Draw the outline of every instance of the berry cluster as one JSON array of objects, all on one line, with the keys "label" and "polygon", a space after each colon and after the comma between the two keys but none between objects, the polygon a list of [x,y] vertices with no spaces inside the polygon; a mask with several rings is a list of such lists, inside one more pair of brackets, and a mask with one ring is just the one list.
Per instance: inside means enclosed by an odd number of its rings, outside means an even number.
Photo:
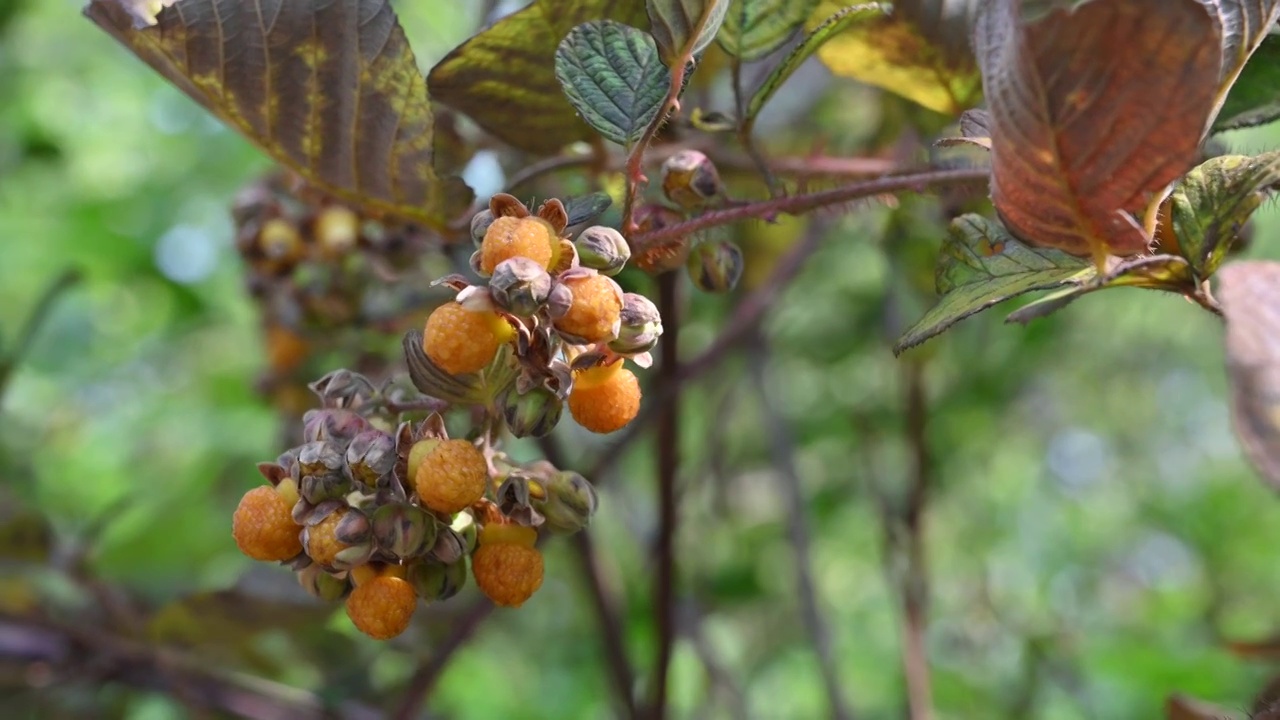
[{"label": "berry cluster", "polygon": [[[544,462],[514,463],[500,448],[502,436],[543,436],[556,426],[566,403],[574,420],[589,430],[605,434],[622,428],[639,413],[641,390],[636,376],[624,366],[627,360],[646,367],[663,328],[656,308],[643,296],[623,292],[611,278],[629,259],[628,243],[610,227],[589,227],[571,241],[565,234],[569,217],[562,203],[550,199],[534,214],[513,197],[499,194],[471,225],[477,247],[471,266],[487,282],[474,286],[457,274],[438,281],[456,294],[430,314],[423,330],[407,333],[404,344],[410,379],[417,393],[390,383],[378,388],[364,376],[341,369],[310,385],[323,404],[303,417],[302,444],[258,467],[270,484],[246,492],[233,518],[233,537],[243,553],[256,560],[287,563],[308,591],[329,601],[344,598],[348,615],[359,630],[376,639],[393,638],[406,630],[418,603],[448,599],[466,583],[468,562],[477,587],[497,605],[516,607],[528,600],[543,583],[543,559],[537,547],[539,529],[567,535],[587,527],[598,501],[587,479]],[[470,410],[478,421],[470,438],[449,438],[443,416],[451,408]]]}]

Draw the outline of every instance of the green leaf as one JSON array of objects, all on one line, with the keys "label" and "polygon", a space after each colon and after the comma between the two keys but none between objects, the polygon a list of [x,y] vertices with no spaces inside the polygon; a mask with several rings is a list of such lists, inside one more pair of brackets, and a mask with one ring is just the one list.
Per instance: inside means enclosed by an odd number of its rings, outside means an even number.
[{"label": "green leaf", "polygon": [[557,50],[564,37],[578,24],[607,18],[643,28],[647,26],[647,16],[641,0],[537,0],[529,6],[502,19],[450,52],[428,74],[431,91],[435,98],[465,114],[492,135],[517,148],[539,154],[554,154],[566,145],[595,137],[591,128],[580,119],[561,92],[555,69]]},{"label": "green leaf", "polygon": [[1150,200],[1197,162],[1201,138],[1212,116],[1221,61],[1217,25],[1198,0],[1108,0],[1057,9],[1029,24],[1019,14],[1018,0],[993,0],[985,5],[974,30],[990,114],[992,176],[991,198],[1008,230],[1029,244],[1090,256],[1099,264],[1107,253],[1123,256],[1145,253],[1152,240],[1136,218],[1143,218]]},{"label": "green leaf", "polygon": [[[823,45],[816,54],[834,74],[879,87],[941,114],[955,116],[979,103],[982,92],[980,74],[972,56],[968,54],[952,54],[928,39],[909,17],[895,9],[869,21],[851,26]],[[823,0],[813,17],[813,24],[821,23],[844,4],[838,0]]]},{"label": "green leaf", "polygon": [[1262,125],[1280,119],[1280,35],[1271,34],[1264,39],[1231,87],[1213,127],[1214,132]]},{"label": "green leaf", "polygon": [[571,227],[593,220],[602,214],[611,206],[612,200],[608,193],[602,192],[595,192],[587,195],[573,198],[564,203],[568,219],[567,225]]},{"label": "green leaf", "polygon": [[937,285],[940,301],[898,341],[893,351],[899,353],[941,333],[959,321],[999,303],[1030,291],[1050,289],[1081,282],[1094,272],[1081,260],[1056,250],[1031,248],[1019,242],[999,223],[976,214],[967,214],[953,220],[943,245],[937,271]]},{"label": "green leaf", "polygon": [[729,54],[744,61],[750,61],[760,59],[779,47],[800,28],[811,15],[820,0],[731,0],[717,39],[722,48]]},{"label": "green leaf", "polygon": [[1226,321],[1225,351],[1230,391],[1230,403],[1233,426],[1247,456],[1266,481],[1280,491],[1280,261],[1249,261],[1227,264],[1220,272],[1217,293]]},{"label": "green leaf", "polygon": [[748,125],[752,123],[763,107],[801,65],[828,41],[855,23],[883,16],[886,11],[881,5],[873,3],[845,7],[822,20],[788,56],[773,69],[762,85],[755,93],[748,104],[745,119]]},{"label": "green leaf", "polygon": [[1190,265],[1185,258],[1174,255],[1149,255],[1135,257],[1119,264],[1100,279],[1096,278],[1094,269],[1090,268],[1089,275],[1080,277],[1078,284],[1031,302],[1008,315],[1005,322],[1023,324],[1044,317],[1063,308],[1080,297],[1099,290],[1121,287],[1136,287],[1184,294],[1194,291],[1197,284]]},{"label": "green leaf", "polygon": [[1216,271],[1236,238],[1238,231],[1263,201],[1267,189],[1280,183],[1280,151],[1254,157],[1234,155],[1212,158],[1185,175],[1166,202],[1174,235],[1181,253],[1190,263],[1200,278],[1207,278]]},{"label": "green leaf", "polygon": [[672,69],[683,69],[683,65],[693,59],[713,41],[720,28],[729,6],[729,0],[646,0],[646,6],[652,29],[651,33],[657,43],[662,60]]},{"label": "green leaf", "polygon": [[627,145],[636,140],[658,116],[671,84],[670,72],[661,60],[652,38],[636,28],[612,21],[596,21],[577,26],[564,39],[555,55],[555,74],[570,102],[588,124],[605,137],[621,145]]},{"label": "green leaf", "polygon": [[425,84],[405,35],[387,0],[313,0],[220,2],[216,0],[167,0],[157,14],[139,9],[163,4],[120,0],[91,0],[84,13],[189,96],[318,189],[374,214],[394,215],[440,229],[471,204],[472,192],[459,178],[439,176],[433,156],[433,115]]}]

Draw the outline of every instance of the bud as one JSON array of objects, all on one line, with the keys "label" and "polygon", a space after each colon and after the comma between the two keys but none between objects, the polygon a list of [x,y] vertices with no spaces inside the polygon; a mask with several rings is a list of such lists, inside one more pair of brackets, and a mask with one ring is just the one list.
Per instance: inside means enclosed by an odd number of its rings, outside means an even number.
[{"label": "bud", "polygon": [[328,602],[332,602],[342,598],[350,587],[348,580],[337,578],[325,571],[318,564],[311,564],[297,573],[299,584],[310,594]]},{"label": "bud", "polygon": [[465,553],[468,554],[475,550],[477,542],[478,530],[478,526],[473,515],[469,512],[462,512],[455,517],[450,527],[451,530],[462,540]]},{"label": "bud", "polygon": [[287,220],[280,218],[273,218],[264,222],[257,236],[257,244],[264,257],[270,260],[280,262],[291,262],[300,256],[302,248],[301,238],[296,228]]},{"label": "bud", "polygon": [[374,512],[372,522],[374,539],[380,549],[400,559],[409,559],[420,556],[434,545],[436,533],[436,524],[434,519],[420,508],[406,504],[395,503],[382,506]]},{"label": "bud", "polygon": [[371,538],[364,542],[338,551],[334,559],[333,567],[338,570],[350,569],[367,563],[373,555],[375,550],[374,544]]},{"label": "bud", "polygon": [[552,431],[560,420],[563,409],[563,401],[558,395],[542,386],[538,386],[521,395],[514,387],[504,395],[503,410],[507,425],[513,435],[518,438],[533,437],[543,437]]},{"label": "bud", "polygon": [[329,500],[335,500],[342,497],[350,491],[351,482],[339,472],[327,471],[320,474],[304,475],[299,483],[299,493],[302,499],[311,505],[318,505]]},{"label": "bud", "polygon": [[489,227],[495,221],[495,216],[491,210],[485,209],[474,215],[471,221],[470,228],[471,238],[478,249],[482,244]]},{"label": "bud", "polygon": [[465,586],[467,575],[465,561],[446,564],[430,561],[422,561],[409,566],[407,579],[421,598],[428,602],[448,600],[455,595]]},{"label": "bud", "polygon": [[378,391],[367,377],[346,369],[339,369],[329,373],[307,386],[322,400],[326,407],[337,408],[357,407],[367,403],[378,395]]},{"label": "bud", "polygon": [[598,498],[594,487],[581,475],[571,472],[559,472],[550,476],[543,484],[543,498],[533,497],[532,507],[545,517],[545,527],[554,532],[565,534],[572,534],[587,527],[598,506]]},{"label": "bud", "polygon": [[309,443],[317,441],[331,439],[345,442],[371,427],[366,419],[353,411],[338,409],[313,409],[306,412],[303,417],[304,429],[304,441]]},{"label": "bud", "polygon": [[727,241],[703,242],[692,251],[686,265],[687,271],[695,286],[706,292],[715,293],[724,293],[733,289],[742,275],[744,264],[742,252],[735,244]]},{"label": "bud", "polygon": [[[439,562],[449,564],[457,562],[469,552],[466,539],[450,527],[440,529],[430,552],[430,556]],[[466,516],[463,512],[460,516]]]},{"label": "bud", "polygon": [[621,324],[618,338],[609,343],[609,348],[615,352],[624,355],[632,355],[647,352],[655,347],[663,331],[661,316],[655,304],[644,296],[636,293],[625,293],[623,297],[624,302],[621,314]]},{"label": "bud", "polygon": [[663,192],[667,198],[684,209],[695,209],[704,206],[720,195],[722,188],[718,173],[714,165],[706,155],[696,150],[682,150],[669,158],[662,164],[662,178]]},{"label": "bud", "polygon": [[334,530],[334,539],[345,545],[355,545],[364,543],[371,538],[372,524],[368,517],[361,513],[348,511],[343,513]]},{"label": "bud", "polygon": [[531,317],[546,304],[551,291],[552,281],[547,271],[535,261],[524,257],[513,257],[498,264],[495,268],[489,284],[492,301],[499,307],[519,317]]},{"label": "bud", "polygon": [[352,478],[369,486],[374,486],[379,478],[393,469],[397,460],[394,440],[391,436],[378,430],[368,430],[356,436],[347,448],[345,462]]},{"label": "bud", "polygon": [[604,226],[594,226],[587,228],[581,232],[574,244],[579,256],[579,262],[583,266],[595,269],[606,275],[615,275],[621,271],[630,258],[630,247],[624,237],[615,229]]},{"label": "bud", "polygon": [[342,455],[333,443],[324,441],[309,442],[298,449],[298,461],[300,472],[303,476],[310,475],[321,475],[333,473],[341,473],[344,463]]}]

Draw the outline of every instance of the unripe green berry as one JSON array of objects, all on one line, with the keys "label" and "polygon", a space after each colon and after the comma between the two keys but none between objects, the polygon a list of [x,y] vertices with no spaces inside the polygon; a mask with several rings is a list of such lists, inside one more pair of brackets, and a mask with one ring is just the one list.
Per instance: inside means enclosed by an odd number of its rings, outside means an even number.
[{"label": "unripe green berry", "polygon": [[560,420],[563,410],[563,400],[555,393],[542,386],[538,386],[521,395],[514,387],[505,394],[503,404],[503,411],[508,428],[515,437],[543,437],[552,431]]},{"label": "unripe green berry", "polygon": [[723,293],[731,291],[736,285],[742,275],[744,264],[742,252],[735,244],[727,241],[711,241],[702,243],[691,252],[686,265],[687,271],[695,286],[706,292],[715,293]]},{"label": "unripe green berry", "polygon": [[629,245],[623,236],[615,229],[604,226],[593,226],[582,231],[574,243],[581,265],[595,269],[606,275],[615,275],[623,269],[630,257],[631,253]]}]

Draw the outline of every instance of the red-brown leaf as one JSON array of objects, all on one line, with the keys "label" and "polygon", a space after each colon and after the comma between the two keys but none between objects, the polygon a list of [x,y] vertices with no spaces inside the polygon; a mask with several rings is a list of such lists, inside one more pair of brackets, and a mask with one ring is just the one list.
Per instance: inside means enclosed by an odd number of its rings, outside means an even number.
[{"label": "red-brown leaf", "polygon": [[1054,247],[1078,255],[1133,254],[1145,251],[1150,241],[1138,222],[1153,193],[1157,193],[1191,167],[1214,104],[1221,59],[1218,21],[1196,0],[1095,0],[1073,10],[1059,9],[1027,26],[1018,16],[1017,0],[995,0],[977,22],[976,40],[991,117],[994,203],[1009,229],[1029,244]]},{"label": "red-brown leaf", "polygon": [[1280,261],[1250,261],[1227,264],[1218,273],[1219,283],[1218,296],[1226,318],[1226,361],[1231,390],[1231,411],[1233,426],[1247,456],[1262,476],[1274,487],[1280,490]]}]

